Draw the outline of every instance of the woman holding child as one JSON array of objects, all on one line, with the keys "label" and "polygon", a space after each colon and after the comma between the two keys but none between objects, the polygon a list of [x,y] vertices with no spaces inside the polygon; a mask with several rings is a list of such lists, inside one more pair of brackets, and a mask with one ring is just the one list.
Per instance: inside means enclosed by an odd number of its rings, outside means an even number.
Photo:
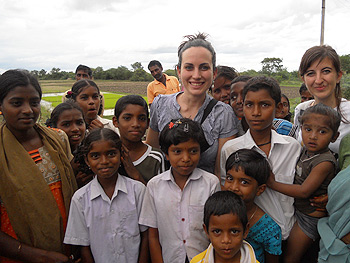
[{"label": "woman holding child", "polygon": [[314,96],[314,100],[305,101],[297,106],[295,110],[295,115],[294,122],[299,128],[299,141],[301,141],[301,132],[299,118],[303,113],[306,108],[321,103],[333,108],[340,113],[342,120],[339,129],[339,136],[337,140],[329,145],[330,150],[336,153],[339,153],[339,145],[341,140],[346,134],[350,132],[350,127],[349,123],[350,119],[350,102],[343,98],[341,92],[340,82],[342,74],[339,56],[333,48],[324,44],[323,46],[314,46],[306,51],[302,58],[299,69],[299,73],[306,86],[310,93]]},{"label": "woman holding child", "polygon": [[236,120],[232,109],[230,106],[220,102],[215,103],[207,93],[216,75],[216,54],[212,46],[206,39],[206,35],[201,33],[197,35],[187,36],[188,40],[184,42],[179,46],[178,53],[179,61],[177,67],[177,71],[183,87],[184,91],[175,94],[156,97],[152,104],[151,111],[150,128],[147,135],[147,143],[154,147],[159,147],[159,134],[167,123],[172,119],[185,118],[189,118],[200,123],[204,131],[209,148],[202,154],[198,167],[215,174],[219,176],[219,169],[220,153],[222,145],[228,140],[234,138],[238,131]]}]

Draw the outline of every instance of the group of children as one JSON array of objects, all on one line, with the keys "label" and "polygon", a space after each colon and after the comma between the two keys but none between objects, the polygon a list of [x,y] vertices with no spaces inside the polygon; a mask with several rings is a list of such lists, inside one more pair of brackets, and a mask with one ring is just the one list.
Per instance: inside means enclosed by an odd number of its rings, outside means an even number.
[{"label": "group of children", "polygon": [[[223,146],[221,157],[221,174],[223,189],[237,194],[224,193],[212,196],[216,192],[221,190],[217,177],[196,167],[205,143],[205,136],[199,124],[189,119],[175,119],[166,125],[159,138],[161,148],[172,168],[166,171],[162,153],[141,141],[148,127],[149,115],[147,105],[142,97],[135,95],[124,96],[116,103],[113,123],[119,130],[120,137],[111,129],[92,129],[87,135],[79,151],[95,177],[91,182],[80,189],[73,196],[64,243],[81,246],[81,256],[84,262],[112,262],[112,258],[122,262],[148,262],[148,248],[153,262],[212,262],[214,257],[219,262],[233,262],[237,259],[251,257],[253,261],[240,262],[255,262],[255,257],[260,262],[277,262],[282,252],[282,241],[289,237],[288,246],[284,262],[298,262],[313,240],[317,239],[317,218],[325,216],[324,212],[319,212],[309,204],[309,197],[325,194],[328,184],[335,174],[335,159],[328,149],[328,144],[336,139],[340,118],[337,112],[321,104],[306,110],[301,119],[304,149],[300,157],[300,144],[290,137],[277,134],[271,127],[276,111],[280,106],[280,88],[275,80],[265,77],[256,77],[248,80],[242,92],[244,104],[244,117],[250,130],[242,136],[230,141]],[[89,110],[84,112],[71,102],[65,102],[55,108],[50,119],[53,126],[64,130],[68,135],[72,148],[83,139],[84,128],[79,128]],[[296,217],[291,196],[295,198]],[[237,203],[237,195],[244,201]],[[294,180],[294,169],[297,162],[296,175]],[[207,251],[201,253],[211,243]]]},{"label": "group of children", "polygon": [[[0,127],[10,139],[8,129],[13,135],[12,141],[17,141],[30,153],[34,146],[41,149],[42,144],[50,149],[48,155],[55,157],[54,162],[62,162],[65,169],[56,173],[65,190],[71,181],[70,193],[58,192],[55,197],[57,204],[62,203],[55,215],[64,219],[69,212],[68,221],[59,221],[61,232],[65,232],[63,243],[72,246],[59,248],[60,253],[72,253],[71,260],[82,258],[80,262],[205,262],[209,263],[232,262],[280,262],[283,250],[283,262],[299,262],[307,250],[319,237],[317,228],[318,220],[326,215],[326,211],[317,209],[310,200],[327,194],[327,188],[337,172],[337,162],[328,145],[336,141],[342,117],[339,112],[326,105],[319,103],[305,109],[299,119],[302,145],[291,136],[281,135],[273,128],[276,115],[282,108],[280,87],[274,79],[262,76],[250,78],[236,77],[230,85],[232,107],[240,122],[239,137],[226,141],[218,155],[220,167],[219,177],[197,167],[202,155],[210,146],[200,123],[189,118],[176,118],[167,123],[159,134],[160,150],[142,142],[149,124],[148,104],[139,95],[127,95],[117,101],[113,121],[105,120],[98,115],[101,109],[101,95],[98,86],[91,80],[81,79],[76,82],[66,96],[70,100],[59,105],[53,111],[46,125],[65,131],[72,151],[64,154],[66,138],[58,143],[50,130],[35,124],[42,91],[33,84],[5,85],[8,73],[0,77],[0,108],[7,124]],[[1,220],[0,244],[4,246],[0,251],[0,255],[28,261],[35,251],[27,254],[28,244],[19,243],[16,250],[16,236],[4,237],[2,232],[7,233]],[[205,76],[209,67],[202,67],[199,55],[192,64],[186,62],[190,72],[198,63]],[[48,258],[64,262],[69,260],[64,254],[45,254]],[[188,84],[194,94],[202,84],[189,79]],[[73,193],[76,187],[73,181],[62,176],[74,172],[79,188]],[[10,152],[9,146],[2,135],[0,147]],[[6,202],[8,193],[0,187],[0,197]],[[206,47],[188,47],[198,53],[206,51]],[[59,150],[59,157],[50,147],[53,142]],[[222,87],[228,90],[224,80],[217,79]],[[8,166],[11,171],[17,169],[11,161]],[[2,166],[6,163],[4,155],[0,155]],[[186,53],[186,61],[194,59]],[[227,93],[220,96],[227,101]],[[13,212],[9,208],[11,221]],[[15,230],[20,228],[16,221]],[[55,245],[60,246],[57,237]],[[66,203],[72,196],[70,205]],[[4,210],[0,210],[2,220]],[[220,93],[214,88],[213,93]],[[41,205],[36,202],[33,207]],[[48,246],[46,250],[55,249]]]}]

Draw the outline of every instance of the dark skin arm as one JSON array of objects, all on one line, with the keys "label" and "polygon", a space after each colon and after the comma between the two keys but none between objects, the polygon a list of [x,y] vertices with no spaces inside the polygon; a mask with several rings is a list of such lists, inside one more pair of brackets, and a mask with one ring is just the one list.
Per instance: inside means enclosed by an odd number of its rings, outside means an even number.
[{"label": "dark skin arm", "polygon": [[157,228],[150,228],[148,229],[149,239],[149,243],[151,258],[152,262],[163,263],[162,253],[162,249],[159,240],[159,233]]},{"label": "dark skin arm", "polygon": [[274,175],[272,173],[270,176],[267,183],[268,187],[279,192],[292,197],[301,198],[307,198],[314,192],[319,188],[322,183],[332,171],[334,166],[331,162],[322,162],[313,168],[309,175],[306,179],[301,185],[293,184],[286,184],[275,181]]},{"label": "dark skin arm", "polygon": [[100,129],[104,127],[103,123],[97,119],[94,119],[94,121],[93,119],[89,125],[89,131],[92,131],[94,129]]},{"label": "dark skin arm", "polygon": [[138,262],[141,263],[148,263],[150,258],[149,257],[149,247],[148,234],[148,230],[141,232],[141,240],[139,256]]},{"label": "dark skin arm", "polygon": [[133,179],[142,182],[145,186],[146,184],[146,182],[142,176],[136,168],[133,163],[129,155],[129,150],[125,147],[127,146],[122,145],[122,153],[121,160],[124,166],[126,173]]},{"label": "dark skin arm", "polygon": [[81,249],[81,263],[94,263],[94,259],[91,251],[90,246],[82,246]]},{"label": "dark skin arm", "polygon": [[8,258],[28,262],[41,262],[52,263],[65,262],[69,262],[68,257],[60,253],[52,251],[49,251],[32,247],[24,244],[13,238],[1,231],[0,232],[0,255]]}]

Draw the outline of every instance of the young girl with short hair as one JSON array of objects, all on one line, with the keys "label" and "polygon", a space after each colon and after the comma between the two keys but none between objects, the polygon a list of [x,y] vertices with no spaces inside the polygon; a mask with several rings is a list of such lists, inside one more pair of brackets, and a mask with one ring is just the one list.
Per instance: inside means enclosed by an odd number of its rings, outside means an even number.
[{"label": "young girl with short hair", "polygon": [[140,223],[149,227],[149,234],[150,250],[152,262],[162,262],[181,263],[188,262],[195,256],[207,248],[209,243],[202,226],[204,204],[208,197],[215,192],[220,190],[220,185],[217,177],[197,167],[201,153],[205,151],[205,139],[203,131],[198,123],[189,119],[184,118],[173,120],[166,125],[160,135],[160,141],[161,149],[165,154],[171,165],[171,169],[163,173],[152,178],[148,183],[143,206],[140,218]]},{"label": "young girl with short hair", "polygon": [[63,243],[81,246],[81,250],[82,262],[114,262],[129,263],[148,262],[148,250],[147,227],[139,225],[138,221],[145,190],[145,186],[140,182],[123,176],[117,173],[121,162],[121,141],[118,135],[110,129],[93,129],[83,141],[83,145],[80,149],[84,155],[86,163],[89,167],[96,175],[94,179],[88,184],[76,191],[72,199],[71,206],[66,234]]}]

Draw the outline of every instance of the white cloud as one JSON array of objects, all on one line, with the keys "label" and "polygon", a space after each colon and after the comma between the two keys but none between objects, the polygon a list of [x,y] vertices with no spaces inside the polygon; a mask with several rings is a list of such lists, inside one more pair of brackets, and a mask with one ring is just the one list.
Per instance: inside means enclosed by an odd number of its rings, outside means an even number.
[{"label": "white cloud", "polygon": [[[145,68],[150,60],[157,59],[163,63],[164,68],[172,68],[177,62],[177,48],[185,35],[203,31],[210,34],[209,38],[216,50],[218,64],[232,66],[238,69],[260,69],[262,59],[266,57],[283,57],[283,64],[290,70],[297,69],[301,57],[307,48],[319,44],[321,17],[321,1],[285,0],[286,1],[270,0],[263,1],[255,0],[238,1],[226,0],[213,1],[205,0],[185,0],[171,1],[149,0],[83,0],[49,1],[40,0],[24,1],[13,1],[0,0],[0,68],[4,70],[11,68],[44,69],[49,70],[53,67],[58,67],[64,70],[74,70],[77,65],[81,63],[94,67],[101,66],[105,69],[122,65],[129,67],[138,60]],[[344,0],[327,1],[326,12],[325,43],[332,45],[340,54],[350,54],[350,36],[344,31],[349,22],[350,3]]]}]

